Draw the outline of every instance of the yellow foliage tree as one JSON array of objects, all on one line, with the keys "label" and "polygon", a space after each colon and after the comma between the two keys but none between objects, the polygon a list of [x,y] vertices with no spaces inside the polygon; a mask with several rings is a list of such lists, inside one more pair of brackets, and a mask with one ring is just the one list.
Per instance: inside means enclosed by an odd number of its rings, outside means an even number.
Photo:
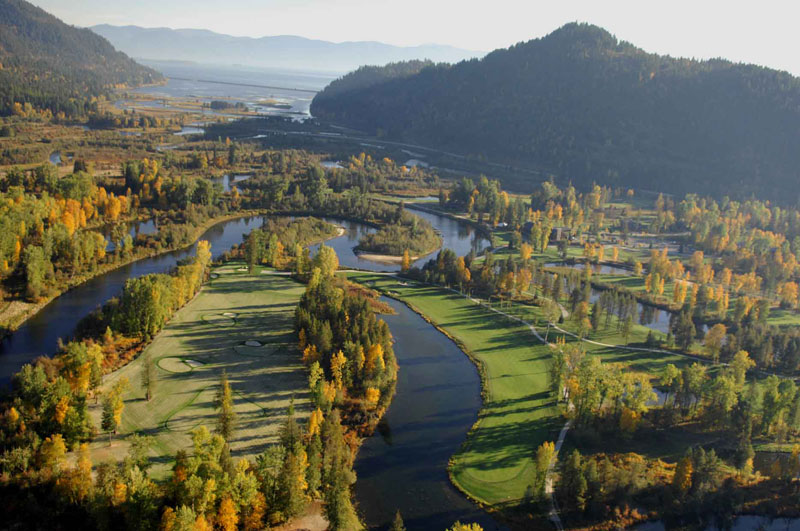
[{"label": "yellow foliage tree", "polygon": [[340,350],[332,356],[330,361],[331,371],[337,389],[342,389],[343,383],[342,379],[343,377],[343,370],[346,364],[347,360],[343,352]]},{"label": "yellow foliage tree", "polygon": [[531,257],[533,252],[533,248],[530,244],[526,243],[522,243],[520,247],[520,257],[523,262],[527,262]]},{"label": "yellow foliage tree", "polygon": [[324,420],[324,415],[319,407],[314,411],[312,412],[309,418],[308,427],[308,434],[311,436],[320,433],[320,429],[322,424]]},{"label": "yellow foliage tree", "polygon": [[222,531],[236,531],[239,519],[235,505],[230,497],[226,496],[221,500],[217,516],[217,524]]},{"label": "yellow foliage tree", "polygon": [[257,492],[251,502],[249,511],[243,521],[243,527],[244,531],[259,531],[264,529],[263,521],[266,511],[266,498],[261,492]]},{"label": "yellow foliage tree", "polygon": [[54,420],[59,424],[63,424],[67,413],[69,409],[69,397],[65,395],[61,397],[56,405],[54,415]]},{"label": "yellow foliage tree", "polygon": [[411,258],[408,249],[405,249],[403,253],[401,265],[401,270],[402,272],[406,272],[410,269],[411,265]]},{"label": "yellow foliage tree", "polygon": [[385,369],[384,352],[382,346],[379,344],[375,344],[370,346],[366,354],[366,363],[365,363],[367,371],[377,370],[382,371]]},{"label": "yellow foliage tree", "polygon": [[378,403],[380,396],[380,390],[376,388],[372,387],[367,387],[365,394],[365,400],[373,405]]},{"label": "yellow foliage tree", "polygon": [[316,361],[319,361],[319,354],[315,345],[309,343],[303,351],[303,362],[307,365],[309,365]]}]

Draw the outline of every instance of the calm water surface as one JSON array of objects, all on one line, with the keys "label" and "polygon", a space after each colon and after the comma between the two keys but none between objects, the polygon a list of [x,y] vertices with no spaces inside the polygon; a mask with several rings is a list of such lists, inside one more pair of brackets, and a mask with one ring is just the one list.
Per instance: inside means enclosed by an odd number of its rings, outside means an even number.
[{"label": "calm water surface", "polygon": [[[457,346],[403,304],[385,299],[397,311],[397,315],[384,316],[395,338],[395,351],[400,367],[397,393],[380,429],[364,442],[355,465],[358,478],[354,493],[370,527],[387,527],[398,508],[402,511],[408,530],[444,529],[457,520],[481,523],[486,530],[499,529],[490,517],[466,499],[451,486],[446,473],[447,461],[463,441],[481,406],[479,378],[476,369]],[[180,260],[195,253],[193,248],[144,259],[95,278],[58,297],[25,323],[18,331],[0,343],[0,385],[8,385],[12,375],[37,356],[56,352],[58,338],[68,339],[79,320],[111,297],[119,295],[127,278],[168,271]],[[397,266],[380,265],[358,258],[352,249],[364,233],[376,230],[359,223],[328,219],[345,227],[347,233],[326,243],[338,252],[342,266],[384,271],[398,270]],[[418,214],[431,221],[443,237],[444,244],[461,254],[485,248],[490,243],[475,234],[472,228],[451,219],[424,213]],[[243,236],[264,223],[263,216],[221,222],[200,237],[210,241],[214,257],[242,242]],[[139,231],[155,229],[151,222],[130,229]]]},{"label": "calm water surface", "polygon": [[444,530],[457,520],[480,523],[486,531],[500,528],[489,516],[466,499],[450,484],[446,470],[448,461],[465,439],[467,431],[477,419],[477,413],[481,406],[479,377],[476,368],[454,343],[402,303],[382,297],[398,314],[382,316],[389,326],[395,339],[394,350],[400,367],[396,394],[379,428],[361,447],[355,465],[357,477],[355,492],[361,511],[370,527],[387,529],[397,509],[401,511],[406,527],[410,530]]}]

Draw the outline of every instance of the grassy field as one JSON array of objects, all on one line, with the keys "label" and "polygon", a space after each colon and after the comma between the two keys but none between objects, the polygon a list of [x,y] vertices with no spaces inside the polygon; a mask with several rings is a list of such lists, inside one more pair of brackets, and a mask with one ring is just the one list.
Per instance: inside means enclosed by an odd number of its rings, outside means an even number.
[{"label": "grassy field", "polygon": [[[191,448],[190,431],[201,424],[213,430],[216,418],[213,402],[222,370],[226,370],[234,393],[238,419],[232,445],[232,456],[253,458],[274,441],[292,398],[299,418],[308,415],[307,382],[292,330],[294,310],[304,287],[285,276],[268,275],[258,271],[253,276],[242,270],[242,264],[232,263],[212,270],[212,279],[193,300],[178,312],[147,348],[157,376],[153,398],[147,403],[140,381],[144,356],[106,377],[103,385],[106,390],[122,377],[129,379],[131,389],[124,395],[125,406],[121,431],[109,447],[107,437],[98,437],[92,445],[94,462],[121,458],[127,451],[126,437],[133,433],[153,436],[151,453],[158,475],[165,473],[178,450]],[[101,407],[93,405],[91,412],[95,425],[100,426]],[[264,346],[246,346],[245,341],[257,341]]]},{"label": "grassy field", "polygon": [[[450,291],[432,286],[400,283],[396,278],[358,273],[348,277],[409,303],[462,344],[465,349],[484,366],[485,374],[484,404],[478,423],[469,436],[467,442],[451,462],[452,478],[457,485],[476,499],[492,505],[512,504],[523,497],[532,480],[532,458],[536,449],[543,441],[555,439],[563,423],[548,389],[548,364],[551,349],[538,341],[526,326],[513,322]],[[588,351],[607,360],[627,363],[633,370],[654,372],[668,362],[680,364],[686,360],[677,356],[627,351],[588,345]],[[539,317],[534,309],[528,309],[526,317],[534,320]],[[551,331],[549,340],[554,341],[557,334]],[[642,331],[636,330],[637,339],[641,339]],[[606,337],[612,341],[616,338],[610,334]]]}]

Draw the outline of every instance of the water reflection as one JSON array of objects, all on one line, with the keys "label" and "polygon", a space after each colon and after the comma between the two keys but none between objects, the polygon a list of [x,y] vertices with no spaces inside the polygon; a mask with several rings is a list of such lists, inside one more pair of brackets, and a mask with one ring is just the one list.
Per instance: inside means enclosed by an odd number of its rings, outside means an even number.
[{"label": "water reflection", "polygon": [[383,298],[398,314],[383,316],[396,340],[394,349],[400,367],[396,394],[377,432],[364,441],[355,464],[358,480],[355,485],[355,494],[367,524],[371,527],[386,528],[399,508],[408,530],[446,530],[454,521],[477,522],[487,530],[500,529],[495,521],[460,494],[450,483],[446,469],[449,458],[461,445],[481,406],[479,377],[474,366],[455,344],[403,304],[391,299]]}]

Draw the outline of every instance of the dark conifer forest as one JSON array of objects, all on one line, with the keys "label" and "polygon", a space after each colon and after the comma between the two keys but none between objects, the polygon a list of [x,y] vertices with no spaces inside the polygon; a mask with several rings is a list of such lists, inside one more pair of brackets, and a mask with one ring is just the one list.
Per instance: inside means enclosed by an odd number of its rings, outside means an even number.
[{"label": "dark conifer forest", "polygon": [[[631,186],[674,193],[697,192],[718,194],[720,190],[737,197],[756,196],[793,202],[797,200],[796,185],[800,163],[800,80],[785,72],[721,60],[695,61],[647,53],[593,25],[569,24],[544,37],[494,51],[483,58],[450,65],[388,65],[382,76],[373,68],[362,68],[332,83],[312,101],[313,116],[389,139],[419,144],[484,160],[539,170],[542,176],[583,186],[595,181],[614,186]],[[534,177],[522,173],[505,184],[523,190]]]}]

